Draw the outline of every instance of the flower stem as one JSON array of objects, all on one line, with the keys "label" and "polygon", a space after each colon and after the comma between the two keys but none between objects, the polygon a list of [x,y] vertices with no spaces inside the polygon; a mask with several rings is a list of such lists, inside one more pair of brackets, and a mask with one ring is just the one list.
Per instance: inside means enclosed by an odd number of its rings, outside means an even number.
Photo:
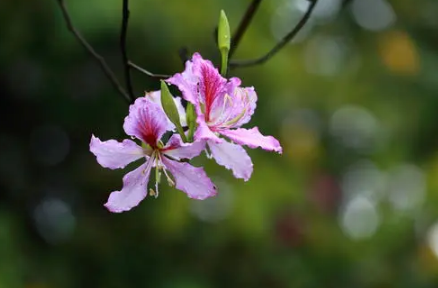
[{"label": "flower stem", "polygon": [[224,77],[226,77],[228,65],[228,51],[224,52],[222,54],[221,60],[222,58],[221,67],[221,75]]}]

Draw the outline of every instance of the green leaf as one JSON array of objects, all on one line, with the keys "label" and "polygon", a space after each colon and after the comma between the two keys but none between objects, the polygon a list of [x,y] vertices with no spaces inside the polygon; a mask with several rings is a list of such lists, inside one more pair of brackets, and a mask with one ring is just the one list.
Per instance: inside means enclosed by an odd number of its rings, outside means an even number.
[{"label": "green leaf", "polygon": [[193,104],[189,103],[188,104],[186,110],[186,121],[189,129],[188,132],[188,140],[189,142],[193,142],[193,138],[195,130],[196,130],[196,113]]},{"label": "green leaf", "polygon": [[175,126],[183,141],[187,143],[187,139],[180,122],[180,117],[178,111],[178,110],[174,101],[174,98],[170,92],[166,83],[162,80],[161,81],[161,103],[164,111],[169,119]]}]

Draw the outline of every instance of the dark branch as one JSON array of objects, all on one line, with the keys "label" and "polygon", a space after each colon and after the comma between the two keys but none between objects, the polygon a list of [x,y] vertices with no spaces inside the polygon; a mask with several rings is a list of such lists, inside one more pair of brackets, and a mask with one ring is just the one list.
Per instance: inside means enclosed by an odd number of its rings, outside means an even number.
[{"label": "dark branch", "polygon": [[262,0],[252,0],[251,4],[248,6],[247,10],[240,23],[236,31],[231,39],[231,45],[229,54],[229,58],[231,58],[238,46],[241,40],[256,12]]},{"label": "dark branch", "polygon": [[309,19],[318,1],[319,0],[310,0],[310,4],[306,12],[295,27],[276,45],[267,53],[263,56],[259,58],[255,59],[247,60],[239,60],[231,61],[230,66],[231,68],[244,67],[252,66],[265,63],[267,61],[271,58],[283,48],[288,42],[292,40],[305,25]]},{"label": "dark branch", "polygon": [[94,50],[94,49],[74,26],[72,23],[68,10],[65,4],[64,0],[56,0],[59,5],[66,23],[68,29],[75,37],[79,42],[93,57],[97,61],[101,68],[116,90],[130,103],[131,99],[119,82],[117,78],[103,57]]},{"label": "dark branch", "polygon": [[151,77],[155,78],[164,79],[169,78],[172,76],[170,75],[160,74],[156,74],[149,71],[137,65],[130,61],[128,61],[128,65],[133,68],[140,72],[145,74]]},{"label": "dark branch", "polygon": [[124,68],[125,81],[126,85],[130,98],[131,102],[134,102],[135,96],[133,90],[131,77],[130,72],[129,59],[128,59],[126,43],[127,41],[127,35],[129,16],[130,13],[129,8],[129,0],[123,0],[122,17],[122,21],[120,37],[120,46],[122,57]]}]

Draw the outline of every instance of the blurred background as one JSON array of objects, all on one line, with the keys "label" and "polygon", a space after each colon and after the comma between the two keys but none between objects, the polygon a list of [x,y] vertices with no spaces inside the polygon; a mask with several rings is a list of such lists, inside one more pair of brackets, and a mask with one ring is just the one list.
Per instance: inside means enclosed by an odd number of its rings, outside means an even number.
[{"label": "blurred background", "polygon": [[[159,199],[148,198],[129,213],[111,214],[103,206],[110,192],[121,188],[123,175],[130,169],[113,171],[100,167],[88,149],[92,132],[102,139],[125,139],[122,126],[128,107],[123,98],[115,91],[93,59],[67,30],[55,0],[14,1],[4,0],[0,2],[0,120],[0,288],[139,287],[189,288],[229,287],[374,287],[438,287],[438,73],[438,2],[431,0],[353,0],[344,6],[342,0],[320,0],[310,21],[293,41],[265,65],[233,70],[230,75],[241,77],[244,86],[255,86],[258,93],[258,108],[249,127],[258,126],[263,133],[277,137],[283,145],[283,155],[248,149],[254,163],[254,172],[249,183],[234,179],[229,171],[202,157],[196,163],[204,166],[220,190],[218,197],[204,201],[190,200],[182,193],[163,184]],[[177,52],[182,47],[219,63],[213,35],[220,9],[226,10],[232,28],[236,28],[250,0],[166,0],[132,0],[128,43],[130,59],[153,72],[171,74],[184,68]],[[98,52],[103,55],[122,79],[121,57],[118,44],[122,4],[120,0],[66,0],[73,22]],[[235,56],[240,59],[254,58],[266,52],[290,30],[306,10],[308,3],[304,0],[263,1]],[[133,71],[136,95],[159,88],[159,82]]]}]

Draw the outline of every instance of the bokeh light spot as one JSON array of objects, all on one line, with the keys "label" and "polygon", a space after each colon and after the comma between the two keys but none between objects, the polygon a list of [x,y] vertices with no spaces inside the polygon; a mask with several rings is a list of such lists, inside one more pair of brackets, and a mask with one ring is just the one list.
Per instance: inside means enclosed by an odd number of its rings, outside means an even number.
[{"label": "bokeh light spot", "polygon": [[338,39],[330,37],[324,36],[318,36],[320,37],[315,37],[310,40],[305,51],[305,63],[306,69],[309,73],[316,74],[324,76],[333,76],[342,71],[345,61],[347,47],[343,42]]},{"label": "bokeh light spot", "polygon": [[385,29],[389,27],[395,22],[396,18],[395,12],[389,3],[385,0],[354,0],[351,6],[353,16],[358,25],[365,29],[373,31],[379,31]]},{"label": "bokeh light spot", "polygon": [[70,206],[65,201],[54,198],[45,198],[35,207],[33,215],[37,230],[42,238],[44,238],[49,244],[55,244],[67,240],[73,233],[76,221],[75,217],[72,212]]},{"label": "bokeh light spot", "polygon": [[218,188],[218,194],[214,197],[212,197],[202,201],[193,201],[191,206],[191,210],[194,215],[199,219],[206,222],[218,222],[224,219],[228,216],[232,209],[234,200],[232,193],[232,188],[226,182],[222,181],[215,180],[214,182]]},{"label": "bokeh light spot", "polygon": [[383,172],[379,170],[373,162],[369,160],[360,160],[349,167],[345,173],[342,178],[342,190],[344,194],[344,197],[349,198],[358,196],[358,195],[366,197],[371,201],[376,203],[381,200],[384,195],[386,183],[386,176]]},{"label": "bokeh light spot", "polygon": [[437,258],[438,258],[438,222],[437,222],[431,226],[428,231],[427,236],[427,241],[430,247]]},{"label": "bokeh light spot", "polygon": [[379,216],[376,209],[375,204],[366,197],[360,196],[356,196],[348,201],[343,210],[342,210],[340,222],[341,222],[341,226],[345,234],[351,238],[356,240],[365,239],[371,237],[376,231],[380,221]]},{"label": "bokeh light spot", "polygon": [[350,105],[346,105],[335,111],[330,120],[330,132],[340,143],[347,147],[356,149],[365,152],[369,152],[373,150],[378,139],[379,133],[379,122],[371,112],[362,107]]},{"label": "bokeh light spot", "polygon": [[424,173],[419,167],[409,164],[404,164],[398,166],[391,171],[389,177],[389,182],[388,186],[389,192],[389,199],[394,208],[398,210],[411,210],[420,207],[424,202],[426,194],[426,185]]},{"label": "bokeh light spot", "polygon": [[409,35],[403,31],[392,31],[384,34],[380,39],[379,51],[381,60],[387,69],[393,73],[409,75],[414,75],[418,73],[420,69],[420,60],[415,43]]}]

